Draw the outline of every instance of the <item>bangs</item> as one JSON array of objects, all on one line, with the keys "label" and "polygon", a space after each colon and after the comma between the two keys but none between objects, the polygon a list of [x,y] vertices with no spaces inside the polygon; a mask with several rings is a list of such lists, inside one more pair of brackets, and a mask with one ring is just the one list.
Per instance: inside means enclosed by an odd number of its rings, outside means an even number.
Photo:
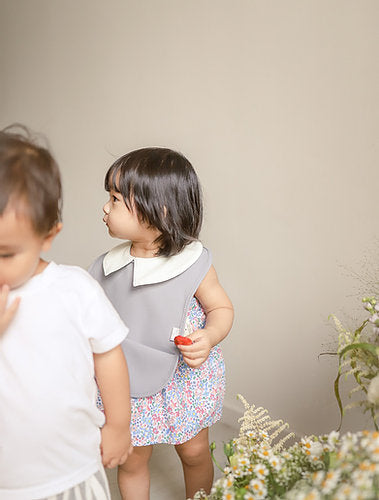
[{"label": "bangs", "polygon": [[105,189],[108,193],[112,190],[117,193],[121,194],[128,209],[131,210],[132,206],[133,191],[131,177],[129,171],[123,163],[118,160],[110,167],[106,174],[104,184]]},{"label": "bangs", "polygon": [[105,177],[104,186],[106,191],[109,192],[112,190],[116,191],[116,192],[120,193],[119,185],[120,173],[119,174],[120,169],[117,165],[113,164],[109,169]]}]

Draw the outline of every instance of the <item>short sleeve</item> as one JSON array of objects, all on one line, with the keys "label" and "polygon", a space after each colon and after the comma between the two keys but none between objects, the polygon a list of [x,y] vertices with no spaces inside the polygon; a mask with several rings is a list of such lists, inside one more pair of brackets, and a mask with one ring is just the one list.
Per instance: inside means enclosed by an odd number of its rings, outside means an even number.
[{"label": "short sleeve", "polygon": [[99,284],[93,279],[92,293],[86,302],[86,306],[83,310],[83,315],[82,319],[86,333],[91,344],[94,353],[101,353],[106,352],[121,344],[128,334],[129,330],[107,297]]}]

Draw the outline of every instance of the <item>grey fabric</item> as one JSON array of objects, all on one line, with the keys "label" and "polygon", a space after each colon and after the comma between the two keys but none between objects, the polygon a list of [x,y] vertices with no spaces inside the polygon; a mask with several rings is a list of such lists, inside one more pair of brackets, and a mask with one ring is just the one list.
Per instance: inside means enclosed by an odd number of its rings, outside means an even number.
[{"label": "grey fabric", "polygon": [[171,377],[177,365],[179,351],[170,339],[173,327],[179,329],[178,334],[183,334],[187,311],[192,297],[211,266],[211,255],[208,249],[204,248],[198,260],[182,273],[175,277],[160,283],[136,286],[132,284],[134,261],[105,277],[103,270],[103,259],[105,254],[101,255],[89,269],[90,274],[100,283],[108,297],[130,330],[129,334],[122,346],[127,360],[130,377],[131,397],[146,397],[157,393],[165,386]]},{"label": "grey fabric", "polygon": [[102,468],[87,480],[75,486],[70,489],[56,495],[51,496],[43,500],[111,500],[108,483],[104,469]]}]

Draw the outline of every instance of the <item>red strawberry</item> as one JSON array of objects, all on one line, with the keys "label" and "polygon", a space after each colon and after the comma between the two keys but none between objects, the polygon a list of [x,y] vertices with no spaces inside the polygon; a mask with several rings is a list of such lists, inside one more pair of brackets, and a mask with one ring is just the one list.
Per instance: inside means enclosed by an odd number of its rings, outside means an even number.
[{"label": "red strawberry", "polygon": [[174,343],[177,345],[190,345],[193,343],[191,339],[190,338],[179,335],[174,338]]}]

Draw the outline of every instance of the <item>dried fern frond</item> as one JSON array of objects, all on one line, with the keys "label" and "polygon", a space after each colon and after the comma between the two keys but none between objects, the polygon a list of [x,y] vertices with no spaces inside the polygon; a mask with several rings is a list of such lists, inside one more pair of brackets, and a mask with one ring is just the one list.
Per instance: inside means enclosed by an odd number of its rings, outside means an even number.
[{"label": "dried fern frond", "polygon": [[367,401],[365,400],[360,400],[351,403],[345,406],[345,410],[349,410],[363,406],[367,405]]},{"label": "dried fern frond", "polygon": [[283,448],[285,443],[290,439],[295,436],[293,432],[286,433],[275,445],[274,442],[281,434],[289,428],[289,424],[284,422],[281,420],[272,420],[267,410],[261,407],[256,407],[247,403],[245,399],[242,395],[238,394],[237,397],[243,404],[245,408],[244,415],[237,420],[241,423],[239,435],[237,441],[241,444],[245,444],[246,438],[246,433],[252,432],[257,436],[265,435],[265,440],[274,452],[278,452]]},{"label": "dried fern frond", "polygon": [[349,397],[351,397],[356,393],[361,391],[362,390],[360,386],[358,385],[354,387],[349,393]]},{"label": "dried fern frond", "polygon": [[347,333],[347,331],[344,327],[339,319],[333,314],[332,314],[328,317],[333,319],[336,329],[338,332],[343,334]]}]

